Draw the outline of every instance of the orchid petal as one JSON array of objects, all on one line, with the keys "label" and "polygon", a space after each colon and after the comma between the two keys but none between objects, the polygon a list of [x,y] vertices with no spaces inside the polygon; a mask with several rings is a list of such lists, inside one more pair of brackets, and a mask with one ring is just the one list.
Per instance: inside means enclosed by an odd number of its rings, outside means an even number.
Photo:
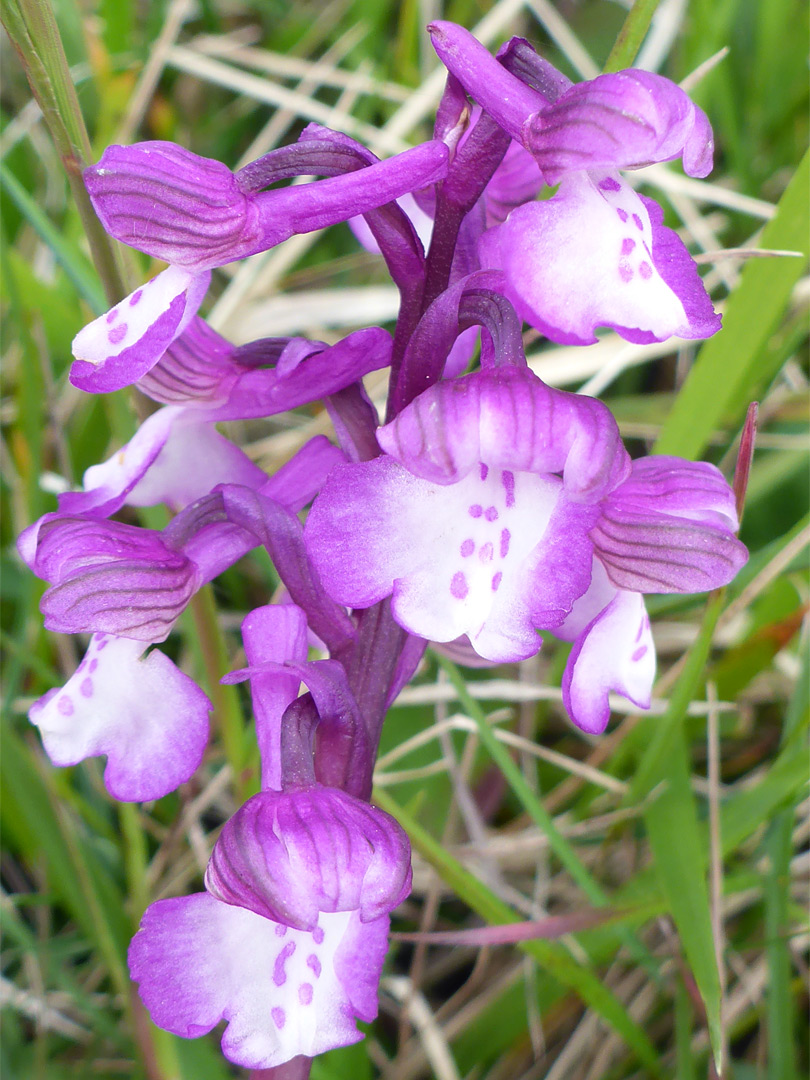
[{"label": "orchid petal", "polygon": [[630,477],[603,501],[600,518],[591,533],[596,552],[613,584],[623,589],[648,593],[701,592],[727,584],[747,561],[747,550],[734,534],[737,524],[733,492],[719,471],[712,464],[691,462],[669,457],[651,457],[635,463]]},{"label": "orchid petal", "polygon": [[642,596],[638,593],[616,590],[613,598],[579,636],[569,657],[562,684],[564,706],[574,722],[585,731],[597,734],[605,729],[610,716],[609,691],[616,691],[641,708],[649,708],[656,664],[654,646]]},{"label": "orchid petal", "polygon": [[527,369],[504,367],[431,386],[377,433],[381,447],[417,475],[438,484],[453,484],[483,463],[493,468],[540,473],[562,472],[566,494],[580,501],[592,501],[611,490],[629,474],[630,460],[622,444],[616,424],[608,409],[600,402],[547,387]]},{"label": "orchid petal", "polygon": [[704,338],[718,331],[720,324],[688,252],[674,233],[661,224],[662,212],[651,200],[642,200],[618,175],[581,172],[565,177],[556,195],[547,201],[528,203],[515,209],[505,223],[483,234],[479,246],[482,265],[502,270],[506,277],[506,293],[522,317],[553,340],[566,344],[592,344],[597,340],[594,332],[597,326],[611,326],[625,339],[642,344],[671,337]]},{"label": "orchid petal", "polygon": [[40,606],[47,628],[67,633],[100,631],[150,642],[162,641],[200,583],[197,566],[183,554],[167,547],[159,533],[129,525],[90,518],[58,517],[41,525],[33,568],[37,575],[53,583],[43,596]]},{"label": "orchid petal", "polygon": [[245,370],[235,382],[225,403],[214,406],[208,414],[211,420],[230,420],[273,415],[311,402],[337,392],[371,372],[390,365],[392,344],[389,334],[380,328],[372,327],[354,332],[330,347],[317,343],[292,340],[290,349],[284,351],[275,369]]},{"label": "orchid petal", "polygon": [[134,506],[151,506],[164,502],[175,509],[186,506],[209,492],[219,484],[227,482],[258,489],[267,483],[267,476],[261,468],[252,462],[240,448],[215,430],[213,423],[198,418],[186,409],[183,415],[175,425],[154,463],[130,493],[127,501]]},{"label": "orchid petal", "polygon": [[[311,510],[306,529],[307,546],[330,596],[353,607],[368,607],[393,592],[392,611],[398,623],[412,633],[435,641],[450,641],[466,633],[480,654],[490,660],[518,660],[534,654],[541,645],[532,620],[532,606],[558,611],[553,621],[557,623],[588,584],[592,548],[586,537],[593,510],[575,532],[567,515],[557,518],[568,526],[545,537],[563,490],[559,478],[489,469],[484,465],[454,485],[439,485],[415,476],[389,457],[341,467],[333,472]],[[567,573],[545,573],[556,562],[564,532],[568,534],[569,552],[581,544],[585,575],[572,565]]]},{"label": "orchid petal", "polygon": [[144,801],[162,797],[189,779],[201,762],[208,735],[208,713],[212,706],[206,695],[159,650],[153,650],[144,659],[145,643],[95,633],[82,662],[63,688],[51,691],[32,706],[28,718],[39,728],[46,751],[55,765],[73,765],[91,756],[108,755],[103,779],[112,797],[124,801]]},{"label": "orchid petal", "polygon": [[171,343],[162,357],[138,382],[138,387],[150,397],[162,403],[209,406],[226,401],[232,385],[245,369],[237,362],[237,348],[216,332],[200,316],[194,316],[180,336]]},{"label": "orchid petal", "polygon": [[465,89],[514,140],[521,137],[525,120],[548,104],[546,98],[509,73],[469,31],[452,22],[436,20],[428,26],[434,48],[447,69],[458,79]]},{"label": "orchid petal", "polygon": [[233,1063],[249,1069],[273,1068],[300,1054],[311,1056],[361,1040],[354,1018],[370,1021],[377,1015],[377,988],[387,945],[388,917],[362,924],[355,913],[324,914],[314,932],[296,931],[203,893],[159,901],[148,908],[129,949],[129,968],[154,1023],[184,1038],[203,1036],[222,1020],[229,1022],[222,1039],[223,1054]]},{"label": "orchid petal", "polygon": [[176,407],[159,410],[143,422],[131,440],[105,462],[90,467],[84,474],[82,491],[65,493],[59,499],[59,512],[63,514],[85,514],[92,511],[99,516],[110,516],[131,499],[132,492],[141,482],[144,476],[160,456],[171,434],[174,425],[181,413]]},{"label": "orchid petal", "polygon": [[231,170],[218,161],[202,157],[173,143],[162,141],[148,141],[126,147],[118,145],[108,146],[98,163],[84,171],[84,180],[93,205],[107,232],[128,245],[176,266],[198,272],[222,265],[241,255],[243,250],[253,246],[260,235],[257,212],[250,199],[242,193]]},{"label": "orchid petal", "polygon": [[627,69],[573,85],[529,120],[524,131],[524,143],[534,156],[549,184],[555,184],[571,172],[601,168],[634,168],[683,156],[685,172],[690,176],[705,177],[712,169],[713,142],[711,128],[705,115],[676,84],[657,74],[636,69]]},{"label": "orchid petal", "polygon": [[[307,656],[307,626],[304,612],[294,604],[262,606],[251,611],[241,625],[247,660],[251,667],[258,667],[266,661],[305,663]],[[286,708],[298,695],[300,680],[298,673],[276,673],[264,674],[256,672],[251,680],[251,693],[256,721],[256,736],[259,747],[262,767],[261,789],[281,790],[280,738],[282,717]]]},{"label": "orchid petal", "polygon": [[178,267],[170,266],[119,303],[108,312],[83,328],[74,339],[71,349],[76,359],[70,370],[70,381],[80,389],[92,393],[109,392],[131,384],[146,374],[158,361],[172,342],[181,334],[199,308],[210,282],[210,272],[189,272]]},{"label": "orchid petal", "polygon": [[316,785],[311,788],[261,792],[249,799],[225,825],[215,846],[205,874],[206,889],[219,899],[301,930],[314,930],[321,912],[357,911],[362,922],[372,921],[396,908],[411,890],[410,848],[406,835],[394,819],[382,811],[338,789]]}]

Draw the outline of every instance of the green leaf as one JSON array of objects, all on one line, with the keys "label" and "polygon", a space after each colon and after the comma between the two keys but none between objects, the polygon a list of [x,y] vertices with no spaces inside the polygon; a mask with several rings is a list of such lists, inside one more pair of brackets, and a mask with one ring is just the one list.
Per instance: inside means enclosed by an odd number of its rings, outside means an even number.
[{"label": "green leaf", "polygon": [[761,358],[766,345],[784,312],[795,284],[804,272],[810,248],[810,215],[807,191],[810,174],[810,155],[808,151],[780,200],[776,215],[764,228],[759,245],[764,248],[803,251],[804,258],[791,257],[751,259],[744,268],[739,285],[727,302],[722,331],[704,343],[655,445],[655,453],[680,455],[692,459],[699,457],[715,429],[721,427],[731,411],[733,422],[739,418],[742,405],[760,388],[762,379]]},{"label": "green leaf", "polygon": [[690,967],[705,1005],[709,1032],[719,1073],[723,1072],[720,1009],[721,996],[719,974],[716,962],[706,875],[705,845],[692,792],[686,741],[682,726],[669,754],[664,791],[648,806],[644,816],[658,876],[668,901]]},{"label": "green leaf", "polygon": [[631,66],[641,46],[660,0],[636,0],[627,16],[603,70],[607,72],[616,72]]},{"label": "green leaf", "polygon": [[691,786],[684,722],[687,708],[702,680],[715,627],[724,603],[724,593],[711,595],[698,637],[689,653],[683,670],[671,693],[669,706],[664,716],[655,722],[655,734],[644,754],[626,800],[632,805],[661,785],[662,789],[647,807],[644,815],[659,880],[665,893],[689,963],[706,1009],[708,1029],[718,1070],[721,1070],[720,982],[715,957],[709,900],[706,882],[706,844],[700,825]]}]

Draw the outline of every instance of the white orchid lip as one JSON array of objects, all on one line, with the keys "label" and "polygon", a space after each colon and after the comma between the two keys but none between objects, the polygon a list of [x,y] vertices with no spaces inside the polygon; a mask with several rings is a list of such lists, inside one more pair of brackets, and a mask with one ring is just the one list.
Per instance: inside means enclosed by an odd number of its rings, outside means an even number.
[{"label": "white orchid lip", "polygon": [[48,757],[57,765],[73,765],[91,756],[106,755],[105,783],[112,797],[124,801],[144,801],[162,797],[189,779],[200,763],[208,737],[208,713],[212,706],[207,696],[158,649],[143,657],[149,643],[99,633],[94,635],[79,668],[61,689],[52,691],[33,705],[28,718],[39,728]]}]

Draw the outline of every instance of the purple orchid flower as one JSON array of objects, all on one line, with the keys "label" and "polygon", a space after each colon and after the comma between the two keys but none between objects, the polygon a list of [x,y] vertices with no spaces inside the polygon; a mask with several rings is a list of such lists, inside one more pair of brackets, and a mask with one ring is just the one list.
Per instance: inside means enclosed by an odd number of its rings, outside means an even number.
[{"label": "purple orchid flower", "polygon": [[627,693],[640,705],[649,694],[655,661],[640,592],[695,592],[728,583],[747,558],[746,550],[733,534],[737,524],[732,491],[713,465],[657,457],[633,464],[623,447],[615,421],[604,404],[547,387],[527,369],[508,366],[433,385],[377,433],[383,457],[334,469],[313,506],[306,525],[307,548],[327,590],[337,602],[363,608],[391,595],[394,618],[409,632],[444,643],[466,634],[479,655],[491,661],[516,662],[539,651],[538,630],[548,629],[576,642],[567,673],[566,703],[574,720],[588,730],[600,730],[607,721],[607,688]]},{"label": "purple orchid flower", "polygon": [[221,1042],[227,1059],[246,1068],[263,1069],[280,1065],[299,1055],[310,1056],[360,1040],[355,1018],[370,1021],[377,1015],[377,985],[387,947],[388,913],[408,894],[411,880],[409,846],[403,831],[391,818],[355,797],[301,777],[292,716],[301,676],[310,681],[323,714],[342,708],[345,690],[334,667],[325,678],[306,663],[306,620],[300,608],[288,605],[255,609],[243,625],[262,762],[263,789],[227,823],[217,843],[206,874],[207,893],[159,901],[148,908],[129,950],[130,971],[154,1023],[186,1038],[205,1034],[224,1018],[228,1023]]},{"label": "purple orchid flower", "polygon": [[[83,661],[62,689],[51,690],[32,706],[28,718],[40,729],[45,748],[55,765],[73,765],[90,756],[107,755],[105,782],[113,797],[126,801],[143,801],[163,796],[188,779],[198,767],[207,741],[209,701],[205,694],[159,650],[145,651],[165,638],[195,591],[260,542],[256,535],[227,521],[223,510],[208,518],[199,506],[189,506],[163,534],[104,519],[127,502],[138,506],[190,494],[187,486],[216,478],[207,468],[231,467],[245,482],[296,509],[310,501],[325,475],[344,456],[322,436],[312,440],[271,479],[208,425],[202,425],[203,442],[194,444],[199,472],[188,469],[188,457],[169,455],[161,466],[176,423],[190,411],[171,406],[147,420],[131,443],[105,464],[87,471],[87,490],[60,496],[60,509],[43,517],[21,535],[18,548],[36,574],[52,582],[41,603],[46,625],[70,633],[94,633]],[[208,459],[203,451],[209,444],[214,450]]]},{"label": "purple orchid flower", "polygon": [[[189,324],[207,291],[211,269],[268,249],[295,234],[316,230],[377,208],[416,188],[439,180],[446,170],[447,147],[438,140],[420,145],[388,161],[375,161],[360,169],[351,161],[350,171],[308,184],[266,191],[257,189],[258,162],[234,174],[224,165],[163,141],[107,148],[98,164],[84,171],[85,182],[94,207],[108,232],[131,246],[168,262],[170,267],[79,332],[72,345],[76,359],[70,374],[72,383],[87,392],[106,392],[126,386],[144,376]],[[289,171],[268,174],[273,179],[296,174]],[[324,139],[309,138],[320,146]]]},{"label": "purple orchid flower", "polygon": [[[682,156],[687,174],[702,177],[711,170],[713,145],[709,121],[680,88],[661,76],[635,69],[609,74],[575,85],[535,55],[526,42],[515,39],[502,52],[499,62],[465,30],[453,23],[437,22],[430,27],[436,50],[449,70],[480,105],[533,156],[547,184],[560,186],[552,198],[542,202],[527,201],[512,211],[504,222],[482,234],[478,251],[482,266],[503,270],[506,280],[505,292],[522,318],[554,340],[566,344],[592,344],[597,326],[610,326],[628,340],[644,344],[672,337],[706,338],[721,328],[689,253],[675,233],[663,225],[663,213],[655,202],[636,194],[616,170],[633,169]],[[533,86],[507,71],[510,61]],[[519,65],[514,62],[514,51],[520,50]]]}]

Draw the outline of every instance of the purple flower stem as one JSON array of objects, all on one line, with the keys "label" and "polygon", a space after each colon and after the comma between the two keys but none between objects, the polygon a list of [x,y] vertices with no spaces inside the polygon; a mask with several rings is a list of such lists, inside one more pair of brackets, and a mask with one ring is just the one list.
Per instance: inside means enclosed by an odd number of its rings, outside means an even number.
[{"label": "purple flower stem", "polygon": [[433,236],[427,259],[426,282],[422,305],[422,311],[448,286],[460,227],[465,216],[473,208],[504,156],[509,145],[509,137],[488,115],[482,115],[466,142],[460,148],[448,171],[447,179],[438,186],[435,222]]},{"label": "purple flower stem", "polygon": [[249,1080],[308,1080],[313,1059],[303,1055],[299,1055],[283,1064],[269,1069],[252,1070],[249,1074]]},{"label": "purple flower stem", "polygon": [[357,702],[368,734],[369,744],[369,788],[383,723],[387,708],[389,692],[395,680],[399,658],[409,636],[393,619],[390,609],[390,603],[388,599],[357,613],[358,632],[355,647],[345,663],[349,684]]}]

